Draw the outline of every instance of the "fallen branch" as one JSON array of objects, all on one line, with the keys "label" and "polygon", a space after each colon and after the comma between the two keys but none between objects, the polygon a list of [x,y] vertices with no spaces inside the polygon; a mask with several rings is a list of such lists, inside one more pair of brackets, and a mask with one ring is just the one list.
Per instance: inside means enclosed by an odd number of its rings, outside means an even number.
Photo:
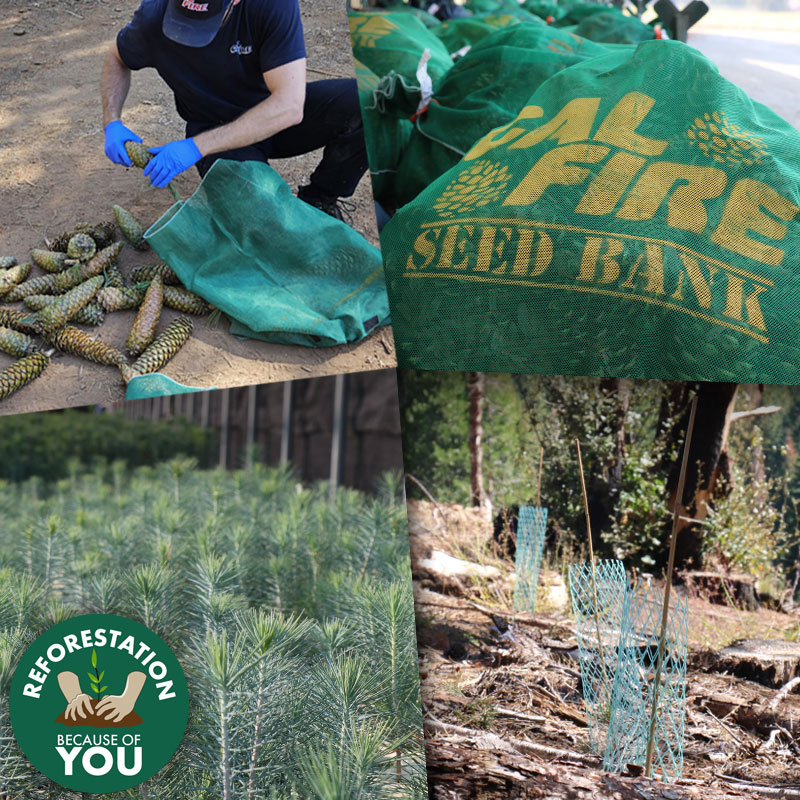
[{"label": "fallen branch", "polygon": [[544,722],[548,722],[548,717],[532,715],[497,706],[493,708],[497,715],[525,721],[541,723]]},{"label": "fallen branch", "polygon": [[787,800],[800,800],[800,790],[789,788],[773,787],[769,787],[753,784],[733,776],[718,774],[717,777],[730,785],[739,788],[746,788],[752,792],[769,796],[783,798]]},{"label": "fallen branch", "polygon": [[441,722],[429,716],[424,722],[426,728],[470,739],[486,739],[489,735],[498,741],[498,749],[504,749],[502,745],[515,749],[519,752],[550,760],[565,760],[581,763],[588,766],[598,767],[602,764],[600,759],[575,752],[553,748],[514,738],[504,739],[494,734]]},{"label": "fallen branch", "polygon": [[750,417],[770,415],[781,411],[783,409],[778,406],[767,406],[754,409],[735,412],[730,414],[730,422],[737,421]]},{"label": "fallen branch", "polygon": [[788,694],[793,690],[795,686],[800,685],[800,677],[795,677],[787,682],[774,696],[767,705],[767,709],[774,710]]}]

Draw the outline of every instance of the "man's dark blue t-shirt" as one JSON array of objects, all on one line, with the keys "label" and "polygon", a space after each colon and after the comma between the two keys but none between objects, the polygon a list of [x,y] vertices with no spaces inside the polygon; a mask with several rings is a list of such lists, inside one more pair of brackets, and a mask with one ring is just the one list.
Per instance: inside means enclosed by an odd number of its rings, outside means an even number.
[{"label": "man's dark blue t-shirt", "polygon": [[186,121],[219,124],[230,122],[269,96],[263,73],[306,56],[298,0],[242,0],[234,7],[228,20],[209,45],[197,48],[177,44],[163,35],[162,28],[164,10],[169,0],[143,0],[130,23],[118,34],[117,45],[122,60],[132,70],[153,66],[174,92],[178,114]]}]

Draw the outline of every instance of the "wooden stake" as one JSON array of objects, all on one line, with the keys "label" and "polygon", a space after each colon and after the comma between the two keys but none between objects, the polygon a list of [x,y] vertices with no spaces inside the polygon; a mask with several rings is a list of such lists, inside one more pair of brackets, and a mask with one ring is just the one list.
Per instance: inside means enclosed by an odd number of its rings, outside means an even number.
[{"label": "wooden stake", "polygon": [[677,540],[691,441],[697,408],[698,397],[696,394],[692,402],[685,440],[674,509],[669,555],[661,623],[657,664],[654,682],[652,706],[646,755],[645,776],[652,777],[655,731],[666,640],[670,598]]},{"label": "wooden stake", "polygon": [[538,474],[537,483],[537,508],[541,508],[541,491],[542,471],[543,463],[544,447],[542,446],[540,450],[540,454]]},{"label": "wooden stake", "polygon": [[590,564],[593,599],[593,607],[598,643],[598,653],[605,673],[606,663],[604,658],[600,628],[598,606],[599,608],[596,580],[596,571],[591,529],[590,517],[587,494],[583,470],[580,443],[577,437],[575,441],[577,451],[578,465],[586,522]]}]

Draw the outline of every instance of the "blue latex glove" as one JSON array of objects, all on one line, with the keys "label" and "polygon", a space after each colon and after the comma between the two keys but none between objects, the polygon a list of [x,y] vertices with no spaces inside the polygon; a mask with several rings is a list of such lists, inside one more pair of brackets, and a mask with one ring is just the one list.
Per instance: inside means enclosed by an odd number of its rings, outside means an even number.
[{"label": "blue latex glove", "polygon": [[127,153],[124,145],[126,141],[142,142],[142,139],[125,126],[121,121],[117,120],[109,123],[105,128],[105,155],[114,163],[130,167],[132,163]]},{"label": "blue latex glove", "polygon": [[160,188],[167,186],[174,177],[193,166],[201,159],[202,155],[197,147],[193,138],[174,141],[162,146],[148,149],[155,156],[144,169],[144,175],[149,178],[153,186]]}]

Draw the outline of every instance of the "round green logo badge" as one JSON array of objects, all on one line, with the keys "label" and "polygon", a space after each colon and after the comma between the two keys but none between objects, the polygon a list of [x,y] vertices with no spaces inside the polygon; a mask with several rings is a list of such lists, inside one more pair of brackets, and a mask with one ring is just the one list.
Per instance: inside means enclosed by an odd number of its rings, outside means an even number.
[{"label": "round green logo badge", "polygon": [[181,742],[187,725],[189,701],[185,676],[175,655],[159,637],[138,622],[111,615],[83,615],[58,624],[36,639],[23,655],[12,680],[10,702],[11,723],[20,747],[33,766],[56,783],[76,791],[93,794],[120,792],[146,781],[169,762]]}]

